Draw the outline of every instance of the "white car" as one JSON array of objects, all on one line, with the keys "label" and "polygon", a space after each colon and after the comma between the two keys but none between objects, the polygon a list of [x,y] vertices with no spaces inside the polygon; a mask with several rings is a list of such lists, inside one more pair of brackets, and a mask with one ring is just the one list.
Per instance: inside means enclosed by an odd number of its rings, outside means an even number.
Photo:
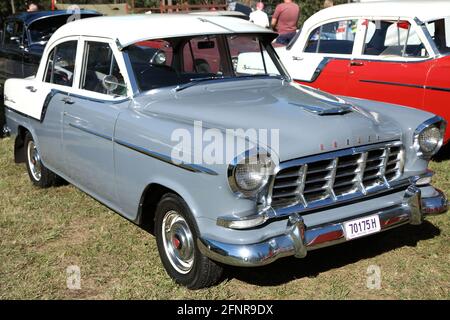
[{"label": "white car", "polygon": [[[335,94],[385,102],[413,107],[435,113],[448,120],[450,119],[449,109],[444,107],[450,100],[450,80],[448,76],[450,65],[450,1],[430,1],[389,1],[338,5],[318,12],[305,22],[302,29],[287,47],[277,48],[277,52],[292,78],[297,82]],[[446,130],[445,143],[450,140],[450,130]]]}]

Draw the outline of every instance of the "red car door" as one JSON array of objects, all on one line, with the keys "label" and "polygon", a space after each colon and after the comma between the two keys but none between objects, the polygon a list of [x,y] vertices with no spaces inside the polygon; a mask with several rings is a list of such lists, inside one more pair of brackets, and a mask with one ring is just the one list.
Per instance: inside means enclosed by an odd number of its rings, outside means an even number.
[{"label": "red car door", "polygon": [[427,72],[430,67],[430,62],[410,62],[371,60],[352,60],[350,64],[349,89],[347,93],[350,96],[355,96],[361,98],[380,101],[423,109],[424,91],[423,87],[425,83]]},{"label": "red car door", "polygon": [[367,32],[364,45],[360,59],[354,59],[350,63],[348,95],[366,99],[375,100],[418,108],[424,108],[423,104],[425,91],[424,87],[427,74],[433,60],[427,59],[428,54],[422,42],[408,21],[392,21],[386,20],[370,21],[366,20]]},{"label": "red car door", "polygon": [[308,85],[338,95],[346,95],[348,90],[349,62],[352,56],[357,35],[357,31],[358,19],[342,19],[320,25],[315,28],[308,34],[306,44],[303,48],[301,42],[294,44],[292,48],[282,53],[285,59],[283,61],[286,65],[291,75],[296,82]]}]

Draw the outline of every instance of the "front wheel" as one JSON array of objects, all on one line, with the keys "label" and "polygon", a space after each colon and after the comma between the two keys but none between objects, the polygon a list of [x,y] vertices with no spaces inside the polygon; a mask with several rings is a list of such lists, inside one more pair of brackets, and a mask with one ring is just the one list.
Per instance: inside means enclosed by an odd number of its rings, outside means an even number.
[{"label": "front wheel", "polygon": [[179,196],[172,194],[168,194],[163,197],[159,203],[156,211],[155,232],[158,249],[162,262],[168,274],[178,283],[192,289],[198,289],[211,286],[217,283],[220,279],[224,269],[219,265],[202,254],[198,249],[196,243],[198,235],[191,217],[190,211],[187,205]]},{"label": "front wheel", "polygon": [[44,188],[50,187],[57,184],[58,178],[54,173],[45,167],[42,163],[40,156],[39,151],[31,134],[27,132],[24,140],[25,146],[25,152],[27,169],[30,179],[34,185],[39,187]]}]

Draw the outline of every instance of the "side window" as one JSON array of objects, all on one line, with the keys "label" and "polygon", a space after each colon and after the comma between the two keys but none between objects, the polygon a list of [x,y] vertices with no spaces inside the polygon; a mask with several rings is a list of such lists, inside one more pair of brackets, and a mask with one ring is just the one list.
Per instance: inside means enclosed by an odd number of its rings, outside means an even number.
[{"label": "side window", "polygon": [[17,47],[22,43],[23,37],[23,23],[15,21],[10,21],[5,23],[5,27],[4,44],[7,46],[12,46]]},{"label": "side window", "polygon": [[408,21],[397,21],[375,20],[375,21],[366,21],[367,27],[363,52],[365,55],[382,56],[407,57],[427,57],[428,54],[422,42],[412,26]]},{"label": "side window", "polygon": [[87,41],[85,46],[84,57],[84,61],[80,88],[91,91],[116,96],[125,96],[127,93],[126,85],[115,58],[112,50],[108,43]]},{"label": "side window", "polygon": [[444,18],[446,19],[441,19],[433,21],[427,22],[427,27],[432,39],[441,53],[446,54],[450,53],[450,18]]},{"label": "side window", "polygon": [[343,54],[352,54],[357,27],[357,20],[343,20],[325,24],[313,30],[309,36],[307,44],[304,50],[305,52],[316,53]]},{"label": "side window", "polygon": [[73,40],[62,43],[53,48],[48,57],[48,58],[44,80],[45,82],[50,83],[66,86],[72,86],[75,67],[75,63],[77,46],[77,41]]}]

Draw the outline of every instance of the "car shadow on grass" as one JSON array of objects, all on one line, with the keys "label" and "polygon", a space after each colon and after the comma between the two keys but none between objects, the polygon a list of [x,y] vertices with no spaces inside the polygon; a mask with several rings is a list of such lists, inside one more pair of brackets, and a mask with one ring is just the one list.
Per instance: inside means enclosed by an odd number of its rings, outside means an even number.
[{"label": "car shadow on grass", "polygon": [[345,266],[362,260],[374,257],[401,247],[415,247],[419,241],[431,239],[441,234],[441,230],[426,220],[422,225],[418,226],[407,225],[380,233],[372,236],[348,242],[338,245],[309,252],[306,258],[302,259],[298,259],[293,257],[283,258],[267,266],[255,268],[244,268],[228,267],[225,276],[229,279],[234,278],[250,284],[261,286],[274,286],[286,283],[303,277],[313,278],[317,276],[321,273]]},{"label": "car shadow on grass", "polygon": [[441,162],[445,161],[450,160],[450,142],[449,142],[441,148],[437,154],[433,157],[433,160],[437,162]]}]

